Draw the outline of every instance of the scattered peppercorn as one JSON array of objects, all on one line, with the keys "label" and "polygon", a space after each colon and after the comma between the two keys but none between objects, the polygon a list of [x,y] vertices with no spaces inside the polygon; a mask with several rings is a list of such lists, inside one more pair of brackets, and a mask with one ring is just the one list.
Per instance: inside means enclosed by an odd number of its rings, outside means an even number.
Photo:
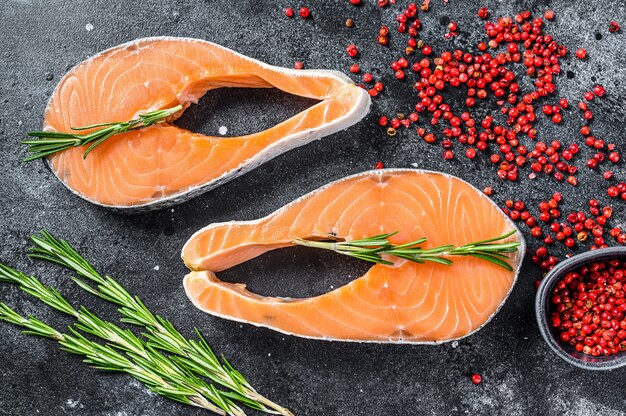
[{"label": "scattered peppercorn", "polygon": [[596,85],[593,89],[593,93],[597,96],[600,97],[604,96],[606,92],[604,88],[600,85]]},{"label": "scattered peppercorn", "polygon": [[620,26],[617,22],[613,21],[612,20],[609,24],[609,28],[608,29],[610,33],[614,33],[620,31],[621,27]]},{"label": "scattered peppercorn", "polygon": [[306,19],[310,17],[310,9],[306,7],[303,7],[299,9],[299,14],[302,18]]},{"label": "scattered peppercorn", "polygon": [[475,374],[477,373],[473,374],[472,373],[471,379],[472,383],[476,385],[480,384],[482,381],[482,376],[479,374]]},{"label": "scattered peppercorn", "polygon": [[351,44],[346,47],[346,51],[349,56],[353,58],[357,56],[359,52],[357,46],[353,44]]}]

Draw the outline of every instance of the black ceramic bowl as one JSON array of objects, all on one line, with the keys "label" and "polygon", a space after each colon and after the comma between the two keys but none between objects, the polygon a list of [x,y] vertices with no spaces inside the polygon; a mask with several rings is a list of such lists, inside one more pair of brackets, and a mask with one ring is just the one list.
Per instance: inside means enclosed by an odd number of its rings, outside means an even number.
[{"label": "black ceramic bowl", "polygon": [[536,317],[541,334],[550,347],[560,358],[577,367],[590,370],[610,370],[626,366],[626,352],[610,356],[593,357],[576,351],[572,346],[561,341],[558,333],[552,326],[549,321],[551,310],[550,300],[553,289],[557,282],[568,273],[585,264],[595,261],[614,259],[626,260],[626,247],[613,247],[588,252],[576,255],[561,262],[551,270],[541,282],[536,296],[535,307]]}]

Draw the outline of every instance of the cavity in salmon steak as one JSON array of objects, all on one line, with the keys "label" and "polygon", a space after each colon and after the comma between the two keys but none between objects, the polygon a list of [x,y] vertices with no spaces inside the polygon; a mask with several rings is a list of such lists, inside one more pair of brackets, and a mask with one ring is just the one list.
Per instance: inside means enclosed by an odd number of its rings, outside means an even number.
[{"label": "cavity in salmon steak", "polygon": [[74,193],[96,204],[130,212],[158,208],[181,202],[213,188],[244,173],[282,153],[348,127],[362,119],[369,112],[370,96],[340,72],[325,70],[297,70],[272,66],[203,40],[164,37],[139,39],[107,50],[80,63],[61,79],[48,104],[44,119],[44,131],[71,132],[73,127],[99,123],[131,120],[146,112],[182,105],[184,109],[196,102],[208,91],[221,87],[276,88],[288,93],[321,101],[304,111],[264,131],[240,137],[211,137],[185,130],[170,123],[183,112],[177,113],[164,123],[112,136],[83,159],[84,146],[71,148],[50,156],[48,162],[56,176]]},{"label": "cavity in salmon steak", "polygon": [[520,248],[507,259],[514,270],[509,271],[495,264],[473,257],[455,257],[452,266],[429,262],[422,264],[396,258],[393,265],[375,264],[363,275],[346,285],[319,296],[300,299],[264,297],[249,292],[244,285],[221,282],[215,274],[269,251],[290,246],[295,237],[325,237],[332,234],[351,240],[397,231],[390,239],[391,244],[400,244],[426,237],[425,249],[448,244],[457,246],[502,235],[517,228],[492,201],[468,183],[448,175],[428,171],[391,169],[370,171],[336,181],[298,199],[263,218],[253,221],[236,221],[209,225],[194,234],[183,248],[182,257],[191,272],[183,279],[186,293],[196,307],[213,315],[266,327],[292,335],[329,340],[410,343],[434,343],[462,338],[478,330],[492,318],[507,298],[516,280],[525,249],[521,233],[514,234],[508,241],[520,241]]}]

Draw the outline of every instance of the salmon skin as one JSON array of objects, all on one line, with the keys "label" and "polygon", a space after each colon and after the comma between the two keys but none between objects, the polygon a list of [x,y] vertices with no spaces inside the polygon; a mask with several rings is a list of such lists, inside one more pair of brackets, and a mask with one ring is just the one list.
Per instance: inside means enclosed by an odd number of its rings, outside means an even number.
[{"label": "salmon skin", "polygon": [[293,299],[260,296],[249,292],[243,284],[233,284],[220,281],[215,274],[272,250],[290,246],[295,237],[324,237],[330,234],[343,237],[348,241],[398,231],[389,241],[394,245],[428,237],[425,249],[446,244],[461,245],[502,235],[517,228],[501,210],[482,193],[463,180],[441,173],[417,170],[386,169],[371,171],[344,178],[316,190],[256,221],[236,221],[209,225],[195,233],[184,246],[181,257],[191,271],[183,280],[186,293],[195,306],[212,315],[269,328],[291,335],[326,340],[403,343],[436,343],[460,339],[478,330],[490,320],[504,303],[515,283],[525,251],[524,239],[519,232],[508,239],[522,243],[509,260],[513,271],[473,257],[454,257],[450,266],[429,262],[422,264],[396,258],[393,265],[374,264],[365,274],[346,285],[316,297]]},{"label": "salmon skin", "polygon": [[104,51],[79,64],[62,78],[52,95],[45,112],[44,131],[70,132],[72,127],[131,120],[146,112],[182,105],[184,110],[210,90],[223,87],[277,88],[288,93],[322,101],[308,109],[264,131],[240,137],[210,137],[180,128],[170,123],[183,112],[171,116],[170,122],[116,135],[97,147],[83,160],[84,147],[74,147],[50,156],[47,161],[58,179],[75,194],[95,204],[131,213],[160,208],[182,202],[216,187],[289,150],[346,128],[362,119],[369,112],[370,98],[366,91],[358,87],[343,73],[327,70],[298,70],[271,66],[210,42],[189,38],[155,37],[135,40]]}]

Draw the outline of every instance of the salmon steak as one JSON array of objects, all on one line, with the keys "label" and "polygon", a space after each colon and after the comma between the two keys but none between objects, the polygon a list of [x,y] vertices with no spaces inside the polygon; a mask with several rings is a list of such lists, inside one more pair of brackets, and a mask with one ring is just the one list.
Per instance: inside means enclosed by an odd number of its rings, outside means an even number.
[{"label": "salmon steak", "polygon": [[[85,146],[72,147],[48,157],[49,166],[61,182],[78,196],[96,204],[130,212],[159,208],[184,201],[218,186],[289,150],[351,126],[364,117],[369,110],[370,98],[365,90],[356,86],[349,78],[340,72],[327,70],[298,70],[272,66],[207,41],[187,38],[156,37],[140,39],[114,47],[98,54],[77,65],[60,80],[45,110],[44,131],[71,132],[73,127],[86,126],[98,123],[128,121],[148,112],[182,105],[183,109],[163,123],[115,135],[101,144],[84,158]],[[172,124],[192,103],[196,103],[208,91],[222,87],[277,88],[287,93],[321,101],[302,112],[264,131],[239,137],[213,137],[189,131]]]},{"label": "salmon steak", "polygon": [[212,315],[269,328],[288,334],[316,339],[350,341],[405,343],[435,343],[459,339],[475,332],[488,322],[503,304],[515,284],[525,250],[523,238],[518,231],[506,241],[520,241],[520,247],[507,259],[513,270],[470,256],[454,257],[452,266],[432,262],[418,263],[393,257],[393,265],[375,264],[362,276],[341,287],[319,296],[298,299],[261,296],[248,291],[245,285],[220,281],[215,274],[272,250],[292,246],[294,238],[322,238],[335,235],[349,241],[397,231],[390,239],[390,243],[398,245],[426,237],[425,249],[450,244],[458,246],[499,236],[517,229],[507,216],[486,196],[463,180],[441,173],[416,170],[389,169],[371,171],[344,178],[316,190],[286,205],[266,217],[252,221],[236,221],[209,225],[195,233],[184,246],[181,257],[191,271],[183,280],[186,293],[195,306]]}]

